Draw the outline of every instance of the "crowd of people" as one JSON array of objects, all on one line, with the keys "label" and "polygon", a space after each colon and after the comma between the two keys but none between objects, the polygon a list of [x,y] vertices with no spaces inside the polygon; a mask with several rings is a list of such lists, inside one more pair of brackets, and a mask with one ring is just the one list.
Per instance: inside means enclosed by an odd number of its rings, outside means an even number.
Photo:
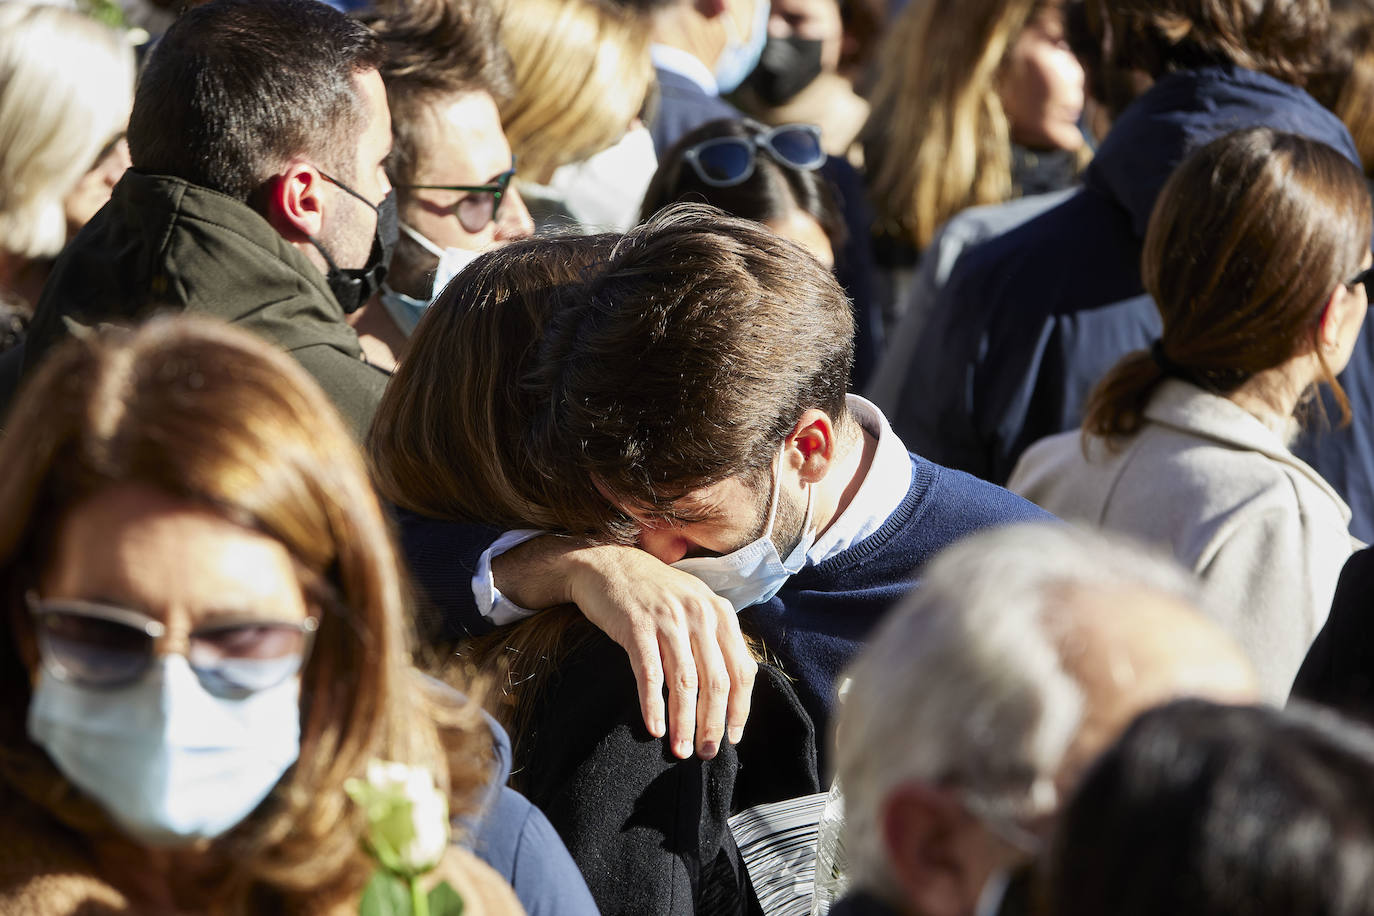
[{"label": "crowd of people", "polygon": [[1374,330],[1364,327],[1374,275],[1374,5],[1364,0],[130,0],[0,3],[0,711],[0,914],[589,914],[1374,916],[1374,548]]}]

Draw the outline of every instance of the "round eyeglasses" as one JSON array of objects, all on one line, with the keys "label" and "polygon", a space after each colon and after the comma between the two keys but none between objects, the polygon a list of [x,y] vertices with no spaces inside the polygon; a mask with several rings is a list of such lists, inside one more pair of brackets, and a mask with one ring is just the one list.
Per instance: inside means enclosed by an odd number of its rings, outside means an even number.
[{"label": "round eyeglasses", "polygon": [[452,208],[464,230],[473,234],[481,232],[496,219],[511,181],[516,173],[516,158],[512,155],[510,168],[494,176],[485,183],[477,185],[443,185],[421,184],[399,185],[402,190],[433,190],[465,193]]}]

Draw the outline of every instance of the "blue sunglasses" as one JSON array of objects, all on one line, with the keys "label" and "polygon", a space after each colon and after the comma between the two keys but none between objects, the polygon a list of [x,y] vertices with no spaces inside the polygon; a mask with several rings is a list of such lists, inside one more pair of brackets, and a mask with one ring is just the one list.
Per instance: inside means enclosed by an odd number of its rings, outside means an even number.
[{"label": "blue sunglasses", "polygon": [[703,141],[684,150],[683,158],[694,170],[702,182],[709,186],[721,188],[736,186],[749,179],[754,171],[758,150],[765,152],[781,165],[803,171],[814,171],[824,164],[826,155],[822,147],[819,127],[807,124],[789,124],[776,127],[748,138],[738,137],[721,137]]}]

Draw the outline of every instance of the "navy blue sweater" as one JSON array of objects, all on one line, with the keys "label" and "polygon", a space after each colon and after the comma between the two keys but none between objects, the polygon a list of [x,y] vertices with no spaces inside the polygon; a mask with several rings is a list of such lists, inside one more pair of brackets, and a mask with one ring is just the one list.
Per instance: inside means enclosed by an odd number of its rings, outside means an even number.
[{"label": "navy blue sweater", "polygon": [[[816,735],[826,735],[836,678],[884,614],[917,583],[921,566],[940,549],[979,529],[1004,523],[1051,518],[1043,510],[999,487],[912,455],[913,480],[905,498],[879,530],[842,553],[794,574],[772,600],[742,612],[741,623],[779,657],[788,673],[797,679],[795,686],[799,699],[816,724]],[[492,624],[478,612],[470,584],[477,560],[499,533],[492,528],[431,519],[401,510],[398,514],[402,547],[418,589],[424,629],[446,641],[492,630]]]},{"label": "navy blue sweater", "polygon": [[[909,445],[935,460],[1001,483],[1008,478],[1023,449],[1041,437],[1077,427],[1088,394],[1107,369],[1128,352],[1146,347],[1159,332],[1159,316],[1151,300],[1141,297],[1140,257],[1146,227],[1156,198],[1174,167],[1196,148],[1233,130],[1264,125],[1326,142],[1359,166],[1360,160],[1345,125],[1302,90],[1261,74],[1233,67],[1209,67],[1167,75],[1122,114],[1086,172],[1083,189],[1056,208],[968,251],[957,263],[934,308],[907,372],[908,395],[891,424]],[[1356,418],[1350,429],[1305,438],[1298,451],[1347,499],[1355,515],[1351,531],[1366,540],[1374,538],[1374,329],[1367,323],[1343,378]]]}]

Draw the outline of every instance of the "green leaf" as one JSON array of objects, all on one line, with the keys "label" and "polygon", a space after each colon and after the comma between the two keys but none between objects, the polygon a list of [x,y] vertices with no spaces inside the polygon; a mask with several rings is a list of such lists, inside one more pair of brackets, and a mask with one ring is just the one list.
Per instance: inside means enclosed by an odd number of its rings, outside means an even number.
[{"label": "green leaf", "polygon": [[464,904],[460,895],[446,882],[441,882],[429,892],[428,897],[430,916],[461,916],[464,909]]},{"label": "green leaf", "polygon": [[375,873],[365,888],[360,903],[359,916],[410,916],[412,911],[406,882],[380,868]]}]

